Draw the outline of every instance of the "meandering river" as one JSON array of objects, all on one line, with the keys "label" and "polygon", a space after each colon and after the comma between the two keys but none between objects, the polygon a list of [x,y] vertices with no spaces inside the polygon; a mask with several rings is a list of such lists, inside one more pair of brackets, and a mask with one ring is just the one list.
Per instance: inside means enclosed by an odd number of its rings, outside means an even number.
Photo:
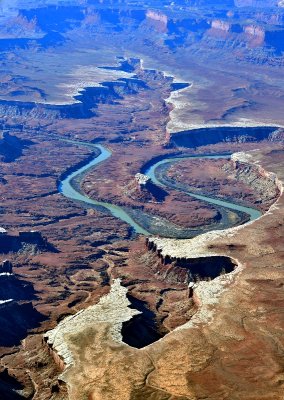
[{"label": "meandering river", "polygon": [[[89,170],[111,157],[111,152],[102,145],[76,141],[68,140],[79,145],[91,147],[99,150],[100,154],[83,166],[72,172],[59,183],[59,192],[63,194],[67,198],[85,203],[85,204],[102,207],[110,211],[113,216],[127,223],[134,229],[136,233],[150,236],[151,234],[139,224],[121,207],[113,204],[92,199],[76,189],[76,185],[74,185],[74,180],[80,176],[80,180]],[[184,192],[193,197],[211,204],[227,208],[228,209],[245,213],[253,220],[261,216],[261,212],[253,208],[238,205],[231,202],[210,197],[202,194],[198,194],[183,190]],[[148,169],[146,173],[152,180],[155,184],[165,187],[165,184],[159,181],[155,173],[156,169],[163,164],[170,164],[178,162],[185,159],[197,158],[223,158],[229,156],[219,155],[199,155],[197,156],[173,157],[169,157],[154,163]]]}]

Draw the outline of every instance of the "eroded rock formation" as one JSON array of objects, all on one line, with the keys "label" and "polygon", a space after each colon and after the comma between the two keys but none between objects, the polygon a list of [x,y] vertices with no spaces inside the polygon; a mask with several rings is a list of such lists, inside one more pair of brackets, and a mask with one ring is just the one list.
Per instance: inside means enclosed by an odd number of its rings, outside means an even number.
[{"label": "eroded rock formation", "polygon": [[6,254],[10,252],[28,253],[35,254],[42,251],[52,251],[56,252],[55,247],[50,244],[45,237],[42,236],[41,232],[37,231],[20,231],[18,235],[12,235],[6,232],[0,235],[0,253]]},{"label": "eroded rock formation", "polygon": [[[3,338],[8,339],[9,330],[13,332],[10,345],[18,345],[13,349],[1,348],[3,372],[0,376],[0,396],[16,398],[15,388],[26,398],[57,400],[68,397],[65,385],[57,380],[64,363],[55,351],[42,343],[43,333],[72,319],[80,316],[107,294],[113,278],[120,278],[133,304],[145,309],[155,320],[156,340],[138,351],[136,332],[144,323],[141,313],[123,325],[123,334],[135,338],[130,347],[110,334],[110,323],[100,322],[66,336],[74,364],[65,376],[69,385],[69,397],[109,400],[204,397],[213,400],[238,397],[259,400],[268,396],[283,400],[281,339],[283,335],[282,306],[283,301],[282,246],[282,199],[261,219],[238,230],[221,232],[188,242],[156,241],[160,256],[146,249],[144,239],[138,239],[130,227],[107,213],[105,209],[88,207],[80,202],[73,202],[58,194],[58,183],[66,171],[96,156],[92,148],[84,147],[73,141],[102,143],[112,151],[112,158],[89,174],[80,188],[91,196],[130,208],[136,218],[150,214],[157,233],[177,234],[180,226],[194,224],[195,234],[207,224],[219,226],[221,212],[173,191],[159,204],[147,204],[147,196],[130,201],[126,190],[148,159],[180,151],[199,154],[261,149],[265,155],[262,159],[259,151],[251,154],[265,169],[278,174],[283,181],[283,134],[273,126],[283,126],[282,99],[283,32],[280,27],[284,15],[280,8],[267,9],[272,3],[244,1],[238,5],[262,5],[262,9],[234,8],[233,1],[157,2],[149,19],[143,3],[136,7],[127,1],[106,0],[97,5],[76,4],[38,7],[33,4],[15,20],[16,11],[1,14],[0,29],[3,36],[0,41],[1,63],[1,116],[4,129],[21,139],[34,141],[11,163],[1,162],[1,223],[18,242],[18,231],[38,230],[55,248],[33,246],[38,239],[25,234],[24,251],[12,250],[8,256],[3,252],[1,262],[8,257],[13,265],[11,281],[21,281],[21,288],[27,290],[31,281],[34,287],[33,298],[16,301],[3,300]],[[237,178],[250,183],[269,204],[282,192],[269,195],[273,180],[263,175],[266,188],[261,188],[257,171],[251,168],[243,169],[239,163]],[[208,276],[207,261],[224,262],[230,260],[228,271],[216,268],[218,276]],[[204,274],[187,274],[189,267],[199,268],[192,258],[207,262],[202,267]],[[143,55],[144,62],[114,57],[126,53]],[[181,131],[182,141],[171,140],[171,133]],[[193,83],[185,86],[173,86],[176,81]],[[9,30],[3,28],[3,19],[10,21]],[[216,127],[211,131],[197,130],[198,127]],[[235,165],[230,165],[230,174],[234,175]],[[97,91],[92,86],[105,82]],[[169,75],[179,74],[175,82]],[[23,298],[28,291],[18,292]],[[14,330],[21,333],[14,338]]]},{"label": "eroded rock formation", "polygon": [[[130,303],[126,296],[127,290],[120,284],[120,280],[118,279],[112,283],[109,294],[102,297],[97,305],[94,305],[76,314],[66,318],[55,328],[51,331],[47,332],[45,336],[47,342],[57,354],[55,361],[59,358],[58,362],[60,367],[64,364],[66,371],[62,374],[60,379],[66,381],[69,387],[73,384],[67,379],[70,372],[72,375],[72,368],[76,361],[72,352],[72,343],[79,340],[82,333],[95,326],[101,324],[105,326],[108,332],[107,336],[116,342],[122,342],[122,337],[121,333],[122,327],[122,323],[127,321],[140,312],[129,308]],[[71,388],[71,397],[74,389]],[[90,341],[89,346],[93,345]]]}]

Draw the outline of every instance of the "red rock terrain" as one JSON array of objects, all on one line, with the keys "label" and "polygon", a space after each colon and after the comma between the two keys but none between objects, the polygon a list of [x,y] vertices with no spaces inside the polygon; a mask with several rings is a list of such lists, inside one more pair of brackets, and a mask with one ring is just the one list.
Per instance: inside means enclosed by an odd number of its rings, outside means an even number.
[{"label": "red rock terrain", "polygon": [[[271,212],[252,224],[233,230],[230,235],[224,234],[212,236],[202,242],[196,239],[195,251],[213,257],[220,255],[234,259],[238,266],[236,272],[212,281],[197,284],[193,291],[193,298],[186,303],[186,287],[181,284],[172,291],[170,282],[174,280],[169,273],[168,267],[158,267],[163,278],[160,284],[153,285],[153,295],[165,285],[164,274],[167,269],[166,279],[168,290],[160,299],[160,306],[170,329],[184,320],[178,316],[180,311],[183,316],[191,317],[190,322],[152,345],[139,350],[115,341],[110,335],[111,324],[94,324],[92,328],[81,328],[71,338],[71,342],[65,337],[76,362],[64,376],[70,388],[69,395],[71,399],[83,394],[94,399],[103,399],[107,396],[114,399],[137,398],[199,398],[206,396],[211,399],[229,398],[238,399],[247,398],[254,399],[283,398],[281,345],[283,325],[281,306],[283,301],[281,267],[283,260],[281,251],[283,200],[282,195],[276,206],[272,208]],[[281,179],[283,167],[283,149],[276,148],[265,153],[254,153],[255,157],[265,169],[275,172]],[[148,264],[152,268],[159,265],[154,253],[143,256],[143,250],[136,246],[133,250],[137,276],[142,280]],[[156,241],[164,256],[171,253],[170,246],[174,245],[172,254],[184,253],[183,246],[192,246],[184,241],[161,240]],[[174,306],[175,321],[171,319],[171,314],[167,315],[167,300]],[[140,297],[139,284],[135,281],[136,292]],[[143,259],[143,269],[138,262]],[[124,272],[131,271],[128,266]],[[130,252],[129,264],[132,257]]]},{"label": "red rock terrain", "polygon": [[[56,399],[66,395],[66,386],[58,383],[59,371],[63,369],[62,360],[43,342],[42,333],[55,326],[65,317],[96,303],[108,290],[112,278],[122,278],[122,284],[128,288],[130,296],[134,297],[153,313],[154,327],[150,319],[142,320],[142,324],[149,325],[150,330],[155,330],[157,338],[190,320],[198,310],[198,304],[188,287],[188,277],[184,268],[177,265],[165,265],[155,254],[148,251],[144,240],[133,240],[128,226],[115,218],[74,203],[58,194],[57,189],[58,181],[68,167],[78,164],[91,155],[91,149],[58,139],[58,135],[68,138],[69,126],[67,122],[56,122],[44,132],[13,132],[27,140],[33,138],[33,144],[23,150],[23,154],[12,163],[2,163],[2,196],[6,199],[2,212],[3,225],[11,236],[17,236],[19,230],[38,229],[51,246],[53,250],[24,246],[23,251],[9,252],[9,258],[19,279],[31,283],[36,296],[32,303],[34,308],[44,319],[40,326],[35,324],[29,327],[29,334],[20,347],[3,348],[1,361],[4,379],[7,373],[18,380],[23,398]],[[178,151],[166,147],[164,129],[169,115],[162,99],[168,94],[168,81],[159,74],[140,72],[147,83],[148,89],[141,89],[138,94],[124,95],[121,109],[119,104],[99,104],[97,117],[93,117],[97,129],[87,130],[87,125],[91,122],[79,121],[77,137],[84,140],[93,140],[101,137],[102,133],[113,153],[111,159],[105,162],[103,173],[100,165],[90,175],[95,187],[102,191],[102,199],[123,204],[126,182],[132,184],[135,173],[152,157]],[[153,357],[159,349],[181,333],[166,336],[161,342],[146,348],[138,358],[133,347],[120,344],[115,354],[109,353],[113,360],[113,367],[104,369],[105,378],[114,368],[117,374],[106,393],[104,383],[95,390],[92,383],[86,383],[79,373],[78,392],[93,396],[124,398],[131,392],[132,397],[158,396],[165,392],[168,396],[185,395],[194,389],[192,385],[179,385],[180,389],[173,389],[170,385],[172,374],[168,369],[169,361],[163,362],[164,349],[161,354],[161,365],[157,370],[157,383],[135,386],[136,375],[141,383],[152,370],[154,378],[156,369],[145,354],[153,348]],[[199,152],[217,151],[223,149],[251,148],[260,144],[223,143],[199,148]],[[120,368],[116,363],[116,356],[121,357],[126,367],[134,356],[139,364],[132,366],[133,375],[132,379],[123,371],[123,380],[120,374]],[[77,345],[80,353],[85,354],[81,346],[90,347],[90,341],[95,332],[81,334]],[[88,368],[86,374],[96,376],[100,364],[96,365],[86,359],[83,366],[76,361],[76,368]],[[189,200],[171,193],[172,203],[168,204],[169,209],[180,202],[182,210]],[[105,334],[102,344],[94,338],[94,354],[99,349],[109,352]],[[168,217],[165,211],[159,211],[160,203],[147,206],[150,210]],[[189,207],[186,213],[179,215],[174,213],[175,222],[185,223]],[[191,341],[183,337],[183,351],[191,351]],[[141,199],[127,197],[127,205],[136,205]],[[123,126],[128,126],[132,133],[126,135],[122,133]],[[210,352],[211,347],[204,338],[202,346]],[[165,368],[167,379],[160,375],[160,369]],[[135,331],[135,325],[128,328],[126,333]],[[122,389],[121,382],[127,382],[127,389]],[[9,388],[6,384],[4,394],[9,395]],[[179,357],[185,358],[179,347]],[[153,94],[153,101],[149,107],[149,100]],[[127,141],[128,146],[124,147],[122,140]],[[132,106],[135,98],[137,110]],[[56,128],[57,137],[51,132]],[[132,107],[131,119],[128,107]],[[71,392],[68,396],[79,396]],[[207,359],[206,350],[202,356]],[[117,185],[111,184],[110,177]],[[198,218],[203,218],[197,210]],[[26,366],[19,370],[18,365]],[[3,253],[2,260],[8,256]],[[263,146],[273,145],[266,142]],[[101,359],[95,356],[99,364]]]},{"label": "red rock terrain", "polygon": [[265,176],[265,172],[258,168],[244,163],[237,163],[233,161],[208,159],[210,160],[186,160],[172,166],[168,171],[168,177],[175,181],[186,184],[192,191],[197,193],[204,191],[216,197],[234,200],[260,209],[264,211],[268,210],[278,197],[279,193],[273,177]]},{"label": "red rock terrain", "polygon": [[[150,319],[143,322],[160,337],[191,319],[199,308],[188,287],[188,278],[183,266],[165,266],[155,254],[148,251],[144,240],[137,241],[131,240],[131,232],[127,225],[112,217],[67,200],[57,193],[58,181],[68,166],[74,166],[91,156],[91,148],[60,140],[60,135],[68,138],[69,130],[68,120],[64,123],[55,121],[46,131],[20,132],[14,131],[15,136],[20,135],[26,140],[33,138],[32,143],[13,163],[2,163],[2,196],[6,199],[2,213],[2,222],[9,235],[16,236],[19,230],[37,229],[52,247],[53,250],[24,246],[22,251],[9,252],[9,260],[13,262],[15,272],[21,280],[32,283],[37,298],[33,299],[33,308],[44,317],[41,325],[31,325],[28,337],[18,349],[16,341],[11,356],[9,348],[2,348],[2,366],[23,385],[22,394],[27,398],[32,395],[41,399],[65,395],[67,387],[58,385],[58,366],[62,369],[62,362],[42,341],[42,333],[54,326],[65,317],[97,302],[102,295],[108,292],[111,279],[119,277],[129,290],[129,294],[143,303],[154,314],[154,328]],[[147,89],[143,88],[136,94],[125,94],[118,104],[98,104],[97,116],[92,118],[96,123],[96,129],[86,130],[91,121],[78,121],[77,139],[88,140],[104,137],[112,151],[111,159],[95,169],[85,178],[82,188],[86,191],[86,185],[91,183],[94,197],[120,204],[135,206],[139,205],[156,215],[161,215],[181,224],[204,223],[204,216],[210,220],[211,206],[200,207],[199,202],[171,191],[164,205],[158,202],[145,204],[145,199],[129,195],[134,176],[151,157],[176,152],[174,148],[168,149],[164,131],[169,116],[163,100],[168,94],[170,80],[157,73],[139,71],[140,77],[147,85]],[[207,153],[211,151],[232,150],[255,147],[255,144],[233,142],[201,147],[197,151]],[[153,389],[141,388],[143,395],[151,395]],[[17,365],[26,365],[25,370],[19,370]],[[131,133],[122,133],[126,126]],[[126,332],[136,331],[133,325]],[[1,259],[8,257],[4,253]],[[127,353],[134,351],[130,347]],[[57,363],[52,361],[54,355]],[[152,101],[149,107],[149,96]]]},{"label": "red rock terrain", "polygon": [[[283,271],[283,198],[278,179],[271,179],[270,171],[283,181],[283,132],[272,127],[283,124],[282,105],[283,97],[282,10],[236,8],[226,2],[214,10],[202,1],[185,4],[158,3],[146,10],[141,4],[112,3],[110,12],[108,2],[102,1],[99,6],[37,7],[32,4],[24,10],[1,15],[0,117],[1,121],[0,158],[1,224],[8,232],[0,231],[0,275],[3,268],[0,303],[0,397],[4,399],[60,400],[65,399],[213,399],[283,400]],[[197,229],[219,227],[224,215],[212,206],[169,188],[158,198],[154,195],[156,188],[138,188],[135,176],[153,158],[169,155],[252,151],[249,163],[227,161],[183,161],[169,168],[167,177],[202,193],[233,200],[269,212],[258,220],[239,229],[190,240],[178,240],[138,237],[129,226],[106,211],[67,199],[58,192],[58,183],[67,173],[98,155],[97,151],[76,141],[100,143],[112,151],[111,157],[84,176],[80,188],[91,197],[130,208],[138,219],[144,213],[158,219],[155,233],[171,232],[174,227]],[[78,330],[66,335],[65,343],[75,363],[62,375],[66,363],[56,346],[49,342],[45,332],[69,322],[101,304],[106,312],[99,312],[102,320],[83,321]],[[118,298],[110,306],[105,303],[113,280],[119,278],[132,307],[142,313],[115,325],[115,310],[126,299]],[[173,92],[173,79],[169,74],[194,85]],[[254,6],[256,2],[238,1],[235,6]],[[196,128],[218,126],[214,134]],[[235,214],[230,216],[234,226],[243,218]],[[181,139],[184,130],[192,142]],[[113,319],[103,320],[109,310]],[[3,271],[12,262],[12,272]],[[120,54],[132,58],[116,59]],[[262,124],[265,128],[247,129]],[[281,196],[276,205],[269,208]]]}]

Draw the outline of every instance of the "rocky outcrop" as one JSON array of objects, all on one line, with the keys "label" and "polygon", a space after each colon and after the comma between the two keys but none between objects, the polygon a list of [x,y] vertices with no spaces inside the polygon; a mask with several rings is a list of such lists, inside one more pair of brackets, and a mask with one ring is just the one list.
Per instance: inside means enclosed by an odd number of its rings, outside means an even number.
[{"label": "rocky outcrop", "polygon": [[156,241],[151,238],[146,239],[147,246],[150,251],[154,251],[160,259],[162,265],[158,272],[165,280],[180,282],[184,282],[188,284],[192,282],[210,281],[222,275],[233,272],[237,266],[236,262],[227,257],[219,256],[215,255],[211,256],[207,255],[196,257],[193,254],[192,257],[188,255],[183,257],[182,255],[176,256],[162,252],[158,246]]},{"label": "rocky outcrop", "polygon": [[244,27],[244,32],[250,45],[255,47],[259,47],[264,45],[265,39],[265,31],[262,27],[254,25],[248,25]]},{"label": "rocky outcrop", "polygon": [[143,188],[141,187],[146,186],[150,179],[147,175],[139,173],[138,172],[135,176],[135,181],[136,179],[139,188]]},{"label": "rocky outcrop", "polygon": [[261,127],[227,127],[222,127],[214,128],[195,129],[171,134],[171,141],[170,141],[173,146],[177,146],[191,148],[202,146],[210,144],[215,144],[219,142],[238,142],[236,143],[254,142],[270,138],[273,132],[277,131],[278,127],[271,127],[267,126]]},{"label": "rocky outcrop", "polygon": [[42,36],[43,32],[39,28],[37,24],[37,20],[35,17],[29,20],[28,18],[20,13],[13,18],[9,19],[4,26],[1,26],[1,33],[7,35],[7,37],[16,38],[22,37],[37,38]]},{"label": "rocky outcrop", "polygon": [[137,200],[141,202],[160,202],[164,201],[168,193],[163,189],[152,182],[151,178],[146,175],[138,172],[135,176],[135,184],[131,183],[127,186],[127,190],[128,194],[132,199]]},{"label": "rocky outcrop", "polygon": [[251,36],[257,37],[260,41],[260,44],[262,44],[264,40],[265,36],[265,31],[261,27],[254,25],[246,25],[248,26],[244,27],[244,32]]},{"label": "rocky outcrop", "polygon": [[148,21],[157,31],[162,32],[166,32],[167,30],[168,19],[167,15],[166,15],[161,12],[150,10],[148,10],[146,14],[146,17]]},{"label": "rocky outcrop", "polygon": [[[189,292],[193,296],[197,304],[203,308],[199,311],[201,320],[208,321],[212,316],[211,305],[216,303],[228,284],[233,282],[237,273],[240,271],[241,267],[237,261],[228,257],[219,254],[210,249],[210,242],[225,236],[229,230],[223,231],[217,231],[209,232],[189,240],[178,240],[151,238],[147,239],[147,245],[150,250],[156,252],[166,266],[169,263],[173,263],[175,268],[177,266],[184,268],[186,279],[188,283],[193,282],[198,282],[194,285],[189,285]],[[210,265],[214,266],[213,270]],[[207,270],[207,274],[203,272]]]},{"label": "rocky outcrop", "polygon": [[[72,342],[75,340],[80,340],[80,335],[89,328],[103,324],[108,326],[109,339],[117,343],[122,343],[122,338],[121,331],[123,322],[130,320],[133,316],[139,314],[139,311],[129,308],[130,303],[126,295],[128,290],[122,286],[117,278],[113,283],[109,293],[101,298],[99,303],[79,312],[76,314],[66,318],[55,328],[44,335],[46,341],[56,354],[55,358],[61,367],[63,362],[67,372],[74,364],[74,355],[72,351]],[[61,380],[68,380],[65,372],[61,376]]]},{"label": "rocky outcrop", "polygon": [[281,184],[275,174],[266,171],[265,169],[258,165],[254,165],[253,162],[252,156],[249,156],[244,153],[236,153],[231,156],[233,164],[230,163],[225,165],[223,168],[227,173],[231,173],[236,180],[244,183],[253,189],[254,193],[258,195],[258,203],[265,205],[267,209],[274,203],[279,196],[281,191]]},{"label": "rocky outcrop", "polygon": [[47,243],[47,239],[42,236],[41,232],[31,230],[33,231],[19,231],[19,238],[20,242],[24,242],[33,244],[37,244],[39,246],[45,246]]},{"label": "rocky outcrop", "polygon": [[230,24],[224,21],[220,20],[213,20],[211,24],[211,26],[213,29],[217,29],[227,32],[229,32],[230,28]]},{"label": "rocky outcrop", "polygon": [[276,130],[270,134],[269,139],[270,140],[273,142],[279,142],[284,143],[284,129],[278,129]]},{"label": "rocky outcrop", "polygon": [[160,12],[149,10],[148,10],[146,15],[147,17],[148,18],[157,21],[164,22],[162,23],[167,24],[168,20],[167,16],[164,14]]},{"label": "rocky outcrop", "polygon": [[0,235],[0,253],[6,254],[10,252],[26,253],[35,254],[39,252],[46,251],[56,252],[56,250],[39,231],[20,231],[18,236],[15,235],[11,235],[7,233]]},{"label": "rocky outcrop", "polygon": [[80,91],[80,95],[74,96],[74,104],[52,104],[36,102],[26,102],[16,101],[0,100],[0,118],[4,119],[11,118],[16,118],[20,119],[30,118],[38,120],[53,120],[69,118],[72,119],[87,119],[95,116],[96,115],[94,110],[99,103],[113,102],[116,99],[122,98],[123,95],[137,92],[140,89],[146,87],[143,81],[135,78],[131,79],[122,78],[113,82],[102,82],[101,86],[93,87],[87,87]]}]

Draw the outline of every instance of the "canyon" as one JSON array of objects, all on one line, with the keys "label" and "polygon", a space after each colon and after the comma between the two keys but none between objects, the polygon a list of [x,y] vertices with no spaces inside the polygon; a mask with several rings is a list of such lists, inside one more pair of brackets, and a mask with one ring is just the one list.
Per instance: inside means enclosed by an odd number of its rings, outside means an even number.
[{"label": "canyon", "polygon": [[0,254],[0,397],[4,399],[62,400],[73,399],[129,400],[150,399],[219,399],[282,400],[284,394],[283,381],[283,171],[283,9],[274,1],[213,1],[142,2],[108,1],[60,2],[48,0],[36,4],[23,0],[9,4],[4,1],[0,8],[0,127],[0,189],[1,193]]}]

